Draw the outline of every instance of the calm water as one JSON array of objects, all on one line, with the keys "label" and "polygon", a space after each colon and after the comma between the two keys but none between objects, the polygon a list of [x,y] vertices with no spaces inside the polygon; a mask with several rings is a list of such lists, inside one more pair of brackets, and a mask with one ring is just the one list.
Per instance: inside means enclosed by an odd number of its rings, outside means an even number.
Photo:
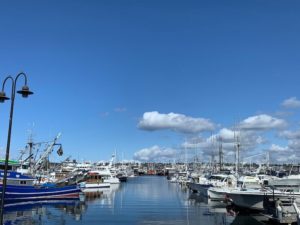
[{"label": "calm water", "polygon": [[227,213],[225,207],[222,203],[210,202],[206,199],[202,199],[196,194],[192,194],[177,184],[169,183],[165,177],[149,176],[143,176],[141,177],[131,178],[125,183],[116,185],[109,189],[87,193],[81,196],[80,200],[48,203],[40,203],[33,205],[27,204],[6,209],[5,220],[7,224],[20,224],[24,225],[35,224],[59,224],[63,225],[70,224],[87,224],[94,225],[103,224],[107,225],[111,224],[134,225],[192,225],[196,224],[213,225],[244,224],[260,224],[254,218],[245,216],[238,216],[234,218]]}]

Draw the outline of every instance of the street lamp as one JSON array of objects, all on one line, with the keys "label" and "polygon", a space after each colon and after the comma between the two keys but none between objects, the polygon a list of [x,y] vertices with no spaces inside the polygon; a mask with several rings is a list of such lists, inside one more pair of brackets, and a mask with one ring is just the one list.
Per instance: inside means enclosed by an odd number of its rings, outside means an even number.
[{"label": "street lamp", "polygon": [[0,225],[4,224],[3,223],[4,200],[7,182],[7,176],[8,164],[10,148],[11,136],[12,125],[14,106],[14,102],[16,90],[16,86],[18,78],[22,76],[24,77],[25,81],[25,83],[21,90],[20,90],[16,92],[20,94],[25,98],[34,93],[30,91],[28,86],[27,85],[27,77],[25,73],[21,72],[14,78],[11,76],[7,76],[3,82],[2,86],[2,90],[0,93],[0,103],[2,103],[6,100],[9,100],[4,91],[6,81],[10,80],[12,81],[11,94],[11,104],[10,111],[9,124],[7,142],[6,152],[5,159],[5,164],[3,178],[2,191],[1,204]]}]

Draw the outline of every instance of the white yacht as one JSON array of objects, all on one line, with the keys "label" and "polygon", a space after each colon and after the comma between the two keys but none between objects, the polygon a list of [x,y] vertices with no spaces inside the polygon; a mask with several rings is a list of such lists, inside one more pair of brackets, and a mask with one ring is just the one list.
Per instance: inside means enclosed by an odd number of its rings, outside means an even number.
[{"label": "white yacht", "polygon": [[284,178],[269,178],[268,185],[273,188],[265,187],[260,183],[251,185],[249,184],[244,186],[240,189],[234,189],[228,192],[227,194],[234,204],[240,207],[252,209],[257,210],[263,210],[263,201],[265,197],[271,196],[279,199],[284,198],[294,198],[296,203],[300,204],[300,196],[299,185],[296,185],[300,182],[297,180],[297,176],[292,175]]},{"label": "white yacht", "polygon": [[284,177],[280,178],[276,177],[273,177],[268,180],[268,185],[273,186],[277,189],[284,191],[289,190],[295,192],[300,192],[300,176],[299,174],[297,175],[291,175]]},{"label": "white yacht", "polygon": [[209,188],[214,187],[220,187],[224,186],[227,181],[227,179],[229,175],[223,174],[214,174],[208,177],[199,177],[199,182],[190,182],[189,185],[190,189],[197,192],[206,197],[208,197],[209,196],[208,191]]},{"label": "white yacht", "polygon": [[268,188],[259,188],[261,189],[255,188],[250,189],[246,188],[243,188],[239,190],[233,190],[227,193],[227,194],[233,203],[237,206],[242,208],[246,208],[248,209],[261,211],[264,210],[263,202],[265,197],[274,198],[279,198],[277,199],[285,198],[289,197],[289,193],[285,193],[277,190],[273,190]]},{"label": "white yacht", "polygon": [[112,174],[109,167],[107,166],[98,166],[88,172],[97,174],[102,177],[104,183],[117,184],[121,183],[120,182],[119,178],[118,178],[114,175],[112,175]]},{"label": "white yacht", "polygon": [[91,190],[101,188],[110,188],[110,183],[104,181],[103,177],[97,172],[93,172],[91,171],[89,172],[88,172],[84,180],[84,181],[79,183],[80,187],[83,192],[88,192],[90,188]]},{"label": "white yacht", "polygon": [[218,182],[215,186],[211,187],[209,187],[207,191],[209,199],[215,201],[221,201],[225,200],[226,196],[226,193],[231,190],[237,188],[237,180],[235,176],[231,175],[228,175],[230,176],[224,178],[222,181],[223,182]]}]

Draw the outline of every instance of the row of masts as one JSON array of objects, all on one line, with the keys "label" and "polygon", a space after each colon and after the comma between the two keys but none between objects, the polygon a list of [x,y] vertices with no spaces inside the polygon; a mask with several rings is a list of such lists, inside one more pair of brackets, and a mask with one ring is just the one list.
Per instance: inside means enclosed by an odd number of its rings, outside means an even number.
[{"label": "row of masts", "polygon": [[[209,167],[214,171],[212,172],[221,171],[224,169],[224,157],[223,140],[221,136],[217,136],[212,134],[210,139],[211,143],[211,151],[210,155],[211,159],[209,165]],[[242,170],[241,151],[242,147],[240,134],[242,133],[238,131],[236,133],[234,130],[233,136],[233,140],[230,142],[233,143],[234,155],[234,169],[236,176],[237,174],[238,177]],[[244,163],[244,160],[251,159],[255,157],[264,155],[266,159],[265,163],[267,168],[269,168],[270,153],[268,150],[267,152],[245,157],[242,158]],[[188,163],[187,148],[185,147],[185,160],[186,166]],[[196,152],[195,153],[195,160],[197,157],[197,162],[200,162]],[[218,155],[218,159],[216,162],[216,152]],[[187,141],[184,142],[187,143]],[[226,139],[225,142],[226,144]],[[215,150],[218,149],[217,151]],[[251,165],[251,160],[250,163]]]}]

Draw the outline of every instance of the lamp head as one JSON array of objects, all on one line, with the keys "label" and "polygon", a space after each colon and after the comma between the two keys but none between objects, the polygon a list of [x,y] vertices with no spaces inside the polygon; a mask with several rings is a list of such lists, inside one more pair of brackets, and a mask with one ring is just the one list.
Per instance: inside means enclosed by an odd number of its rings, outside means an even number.
[{"label": "lamp head", "polygon": [[16,92],[22,95],[22,97],[27,98],[28,96],[33,94],[34,93],[30,91],[28,86],[26,85],[25,85],[21,88],[23,89]]},{"label": "lamp head", "polygon": [[6,96],[5,92],[1,91],[0,94],[0,103],[6,102],[5,101],[5,100],[9,100],[10,99]]},{"label": "lamp head", "polygon": [[61,144],[58,150],[57,149],[57,154],[60,156],[64,155],[63,154],[63,149]]}]

